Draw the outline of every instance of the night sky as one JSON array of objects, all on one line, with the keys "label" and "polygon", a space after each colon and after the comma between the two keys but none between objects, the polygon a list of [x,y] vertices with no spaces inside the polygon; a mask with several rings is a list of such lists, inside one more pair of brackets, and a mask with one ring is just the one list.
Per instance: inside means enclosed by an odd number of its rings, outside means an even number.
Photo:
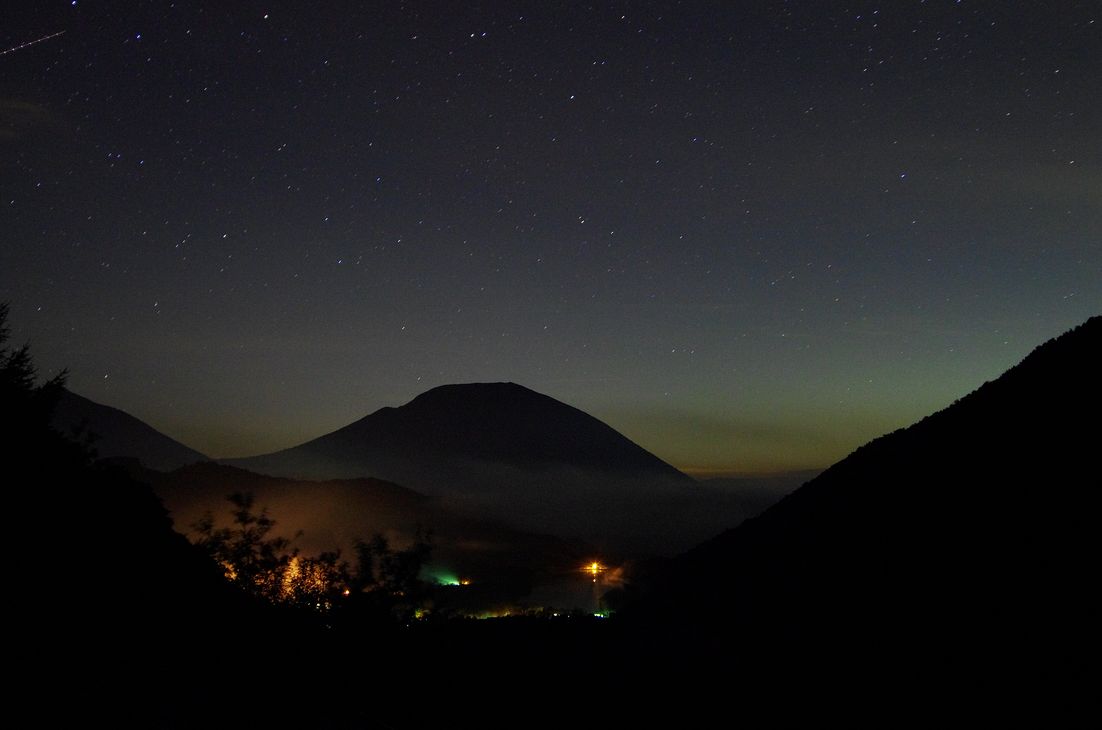
[{"label": "night sky", "polygon": [[826,466],[867,440],[947,405],[1021,359],[1039,343],[1102,311],[1102,3],[1096,2],[511,2],[66,2],[4,2],[1,19],[0,110],[0,300],[10,301],[14,342],[29,342],[43,376],[67,366],[74,391],[132,413],[173,437],[212,456],[240,456],[291,446],[444,383],[510,380],[578,406],[680,468],[696,472],[753,472]]}]

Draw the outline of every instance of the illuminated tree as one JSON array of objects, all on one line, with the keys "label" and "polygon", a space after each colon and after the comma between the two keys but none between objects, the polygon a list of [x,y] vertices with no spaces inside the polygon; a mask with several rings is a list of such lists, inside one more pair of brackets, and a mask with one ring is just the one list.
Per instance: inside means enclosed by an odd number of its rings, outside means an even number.
[{"label": "illuminated tree", "polygon": [[326,611],[335,607],[339,601],[369,608],[374,612],[405,617],[416,609],[423,587],[418,575],[431,550],[428,537],[419,531],[413,544],[405,550],[393,550],[382,536],[356,543],[356,566],[353,570],[337,551],[311,556],[301,555],[291,539],[272,534],[276,523],[264,509],[256,512],[254,495],[235,492],[227,498],[231,505],[232,524],[228,527],[216,527],[214,519],[209,513],[193,526],[197,536],[195,540],[223,569],[226,579],[248,592],[274,603]]},{"label": "illuminated tree", "polygon": [[232,525],[228,527],[216,527],[212,516],[208,513],[194,525],[198,544],[222,567],[228,580],[248,592],[273,602],[324,609],[330,607],[332,596],[343,591],[348,582],[347,565],[339,560],[339,553],[324,553],[317,557],[302,557],[290,538],[271,534],[276,523],[264,510],[254,511],[255,497],[247,493],[235,493],[226,498],[231,503]]}]

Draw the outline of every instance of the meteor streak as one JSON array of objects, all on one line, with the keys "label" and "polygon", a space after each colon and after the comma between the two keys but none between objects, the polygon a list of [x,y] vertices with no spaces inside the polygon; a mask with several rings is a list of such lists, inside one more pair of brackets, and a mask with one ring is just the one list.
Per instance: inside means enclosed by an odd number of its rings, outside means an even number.
[{"label": "meteor streak", "polygon": [[22,49],[42,42],[63,34],[67,31],[63,30],[16,46],[0,52],[0,57]]}]

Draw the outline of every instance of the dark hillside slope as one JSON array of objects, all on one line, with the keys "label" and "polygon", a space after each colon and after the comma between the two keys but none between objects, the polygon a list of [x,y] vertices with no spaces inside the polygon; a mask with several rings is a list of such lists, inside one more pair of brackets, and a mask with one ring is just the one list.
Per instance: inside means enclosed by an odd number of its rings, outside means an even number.
[{"label": "dark hillside slope", "polygon": [[1083,687],[1096,656],[1099,603],[1094,591],[1102,547],[1098,522],[1102,501],[1098,451],[1102,441],[1102,318],[1097,317],[1036,349],[1018,365],[942,411],[866,445],[763,513],[680,557],[667,577],[628,614],[629,622],[675,653],[738,656],[760,669],[767,664],[790,680],[798,673],[822,685],[889,689],[947,687],[962,693],[1000,693],[1010,686],[1071,692]]},{"label": "dark hillside slope", "polygon": [[202,454],[174,440],[124,411],[97,403],[67,390],[61,390],[52,417],[52,426],[66,436],[77,431],[89,434],[93,439],[92,444],[99,458],[135,458],[149,468],[165,471],[208,459]]}]

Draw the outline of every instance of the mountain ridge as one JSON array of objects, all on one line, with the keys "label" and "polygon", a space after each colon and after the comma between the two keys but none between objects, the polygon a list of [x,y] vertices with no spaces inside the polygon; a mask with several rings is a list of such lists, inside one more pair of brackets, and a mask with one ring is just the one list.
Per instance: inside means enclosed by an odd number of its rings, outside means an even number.
[{"label": "mountain ridge", "polygon": [[[785,489],[723,489],[705,485],[678,471],[585,412],[514,383],[449,384],[428,390],[401,407],[383,407],[345,427],[306,443],[321,448],[301,459],[294,448],[266,456],[212,461],[271,476],[311,481],[373,478],[449,502],[446,508],[473,517],[495,519],[525,532],[557,535],[586,542],[607,554],[674,554],[770,505]],[[68,433],[83,422],[86,432],[98,434],[99,456],[113,459],[136,458],[149,468],[166,471],[210,460],[121,411],[72,394],[55,419],[55,427]],[[150,440],[169,449],[165,455],[147,445]],[[374,449],[362,449],[364,443],[374,443]]]},{"label": "mountain ridge", "polygon": [[[584,411],[512,382],[443,384],[422,393],[400,407],[385,406],[345,426],[294,447],[252,457],[224,459],[223,463],[247,465],[283,460],[290,455],[312,450],[324,457],[335,451],[367,447],[408,454],[412,447],[435,454],[496,462],[526,469],[558,464],[628,473],[660,473],[668,478],[689,480],[687,476]],[[313,467],[314,474],[276,474],[320,478],[373,475],[347,473],[347,467],[334,467],[330,474],[324,468]],[[546,429],[548,418],[559,419],[559,429]]]},{"label": "mountain ridge", "polygon": [[[956,692],[1013,686],[1032,689],[1085,681],[1098,603],[1089,586],[1102,548],[1094,518],[1102,507],[1096,451],[1102,440],[1096,416],[1102,409],[1102,316],[1094,318],[1041,345],[1001,376],[910,426],[872,440],[760,514],[682,554],[624,616],[664,637],[669,653],[712,657],[738,645],[748,663],[780,673],[794,670],[778,657],[802,657],[798,670],[811,685],[845,672],[849,682],[894,694],[937,678],[937,686]],[[723,607],[688,624],[680,620],[685,606]]]},{"label": "mountain ridge", "polygon": [[96,402],[67,389],[62,389],[54,409],[51,422],[52,427],[63,434],[90,438],[92,446],[100,458],[136,458],[149,468],[165,471],[202,461],[209,461],[209,457],[175,440],[123,410]]}]

